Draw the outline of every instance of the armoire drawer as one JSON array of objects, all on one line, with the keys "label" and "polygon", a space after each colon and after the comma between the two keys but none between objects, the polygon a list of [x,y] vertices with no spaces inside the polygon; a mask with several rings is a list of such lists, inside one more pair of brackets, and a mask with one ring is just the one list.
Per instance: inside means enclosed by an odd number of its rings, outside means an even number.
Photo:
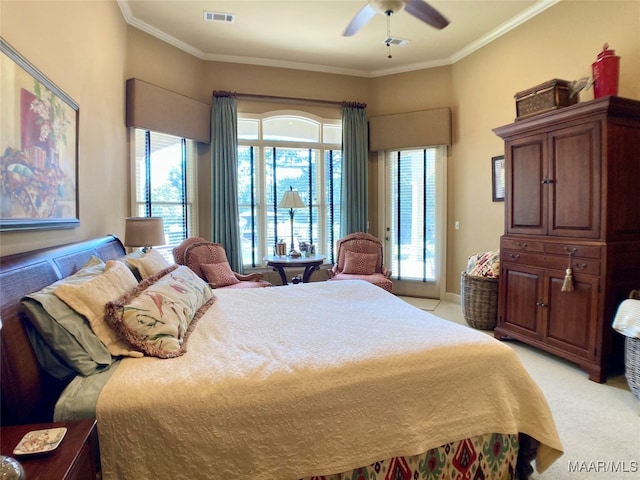
[{"label": "armoire drawer", "polygon": [[[569,259],[567,255],[562,256],[556,255],[548,255],[511,250],[501,250],[501,261],[514,263],[557,270],[564,270],[568,268],[569,264]],[[595,260],[582,258],[571,258],[571,267],[574,274],[600,275],[601,263],[599,260]]]},{"label": "armoire drawer", "polygon": [[[600,269],[601,263],[599,260],[595,260],[582,258],[571,258],[571,268],[574,274],[583,274],[596,276],[600,275]],[[564,270],[568,268],[569,264],[568,256],[558,256],[544,255],[545,263],[544,267],[560,270]]]},{"label": "armoire drawer", "polygon": [[557,243],[545,243],[544,248],[545,253],[556,255],[563,255],[567,256],[571,253],[573,257],[600,259],[601,257],[601,246]]},{"label": "armoire drawer", "polygon": [[500,255],[501,262],[512,262],[527,265],[540,266],[544,266],[545,260],[545,256],[542,254],[525,252],[517,250],[508,250],[502,249]]},{"label": "armoire drawer", "polygon": [[544,252],[544,242],[526,239],[503,238],[501,241],[501,248],[521,251]]}]

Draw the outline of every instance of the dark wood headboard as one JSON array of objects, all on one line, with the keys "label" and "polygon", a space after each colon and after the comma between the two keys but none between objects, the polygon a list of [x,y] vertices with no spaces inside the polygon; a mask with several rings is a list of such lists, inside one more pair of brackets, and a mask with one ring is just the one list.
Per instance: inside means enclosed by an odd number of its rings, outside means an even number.
[{"label": "dark wood headboard", "polygon": [[36,291],[79,270],[94,255],[104,260],[117,259],[125,254],[124,246],[117,237],[111,235],[82,242],[11,255],[0,258],[0,317],[2,324],[0,331],[0,351],[1,421],[1,425],[47,422],[52,421],[54,405],[65,384],[53,378],[41,369],[35,355],[24,326],[26,321],[20,311],[20,301],[23,296]]}]

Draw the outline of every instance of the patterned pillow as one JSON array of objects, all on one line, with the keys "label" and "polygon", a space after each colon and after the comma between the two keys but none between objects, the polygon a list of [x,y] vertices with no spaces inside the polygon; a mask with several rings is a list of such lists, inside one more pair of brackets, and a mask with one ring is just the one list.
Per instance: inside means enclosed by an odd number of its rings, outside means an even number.
[{"label": "patterned pillow", "polygon": [[473,276],[478,276],[492,278],[498,278],[500,269],[500,254],[499,250],[477,253],[468,258],[467,267],[467,274]]},{"label": "patterned pillow", "polygon": [[127,344],[121,341],[114,332],[104,321],[105,304],[118,298],[138,284],[133,274],[124,263],[116,260],[111,260],[106,263],[105,273],[79,284],[63,284],[54,290],[54,294],[87,319],[94,333],[104,344],[112,355],[117,356],[121,355],[138,357],[143,355],[136,351],[131,351]]},{"label": "patterned pillow", "polygon": [[192,271],[188,267],[176,265],[143,281],[133,289],[118,299],[107,304],[106,309],[105,320],[119,336],[134,348],[147,355],[162,358],[173,358],[186,353],[186,342],[198,319],[215,300],[211,288]]},{"label": "patterned pillow", "polygon": [[378,258],[377,254],[358,253],[356,252],[347,251],[345,254],[345,260],[342,274],[343,273],[349,274],[370,275],[375,273],[375,269]]},{"label": "patterned pillow", "polygon": [[130,265],[136,268],[139,272],[142,279],[148,278],[156,274],[170,266],[169,262],[165,259],[159,251],[151,249],[151,250],[139,258],[135,258],[135,256],[129,255],[125,257],[125,261]]},{"label": "patterned pillow", "polygon": [[219,288],[236,284],[240,282],[232,271],[228,262],[218,262],[220,263],[208,264],[202,264],[200,266],[208,282],[215,288]]}]

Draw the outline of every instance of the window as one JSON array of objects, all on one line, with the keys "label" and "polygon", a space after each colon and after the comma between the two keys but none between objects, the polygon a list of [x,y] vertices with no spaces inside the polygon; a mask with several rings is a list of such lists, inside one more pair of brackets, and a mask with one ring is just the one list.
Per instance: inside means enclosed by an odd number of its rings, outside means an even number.
[{"label": "window", "polygon": [[[439,201],[445,176],[440,174],[445,152],[444,146],[431,148],[394,151],[386,153],[386,175],[387,209],[386,216],[387,242],[386,262],[391,270],[394,279],[436,284],[438,281],[440,260],[439,256],[441,236],[439,230],[443,202]],[[437,291],[428,296],[438,296]]]},{"label": "window", "polygon": [[195,142],[190,140],[166,134],[135,128],[134,144],[135,152],[135,179],[132,196],[134,200],[133,216],[155,216],[163,218],[166,245],[157,247],[168,259],[173,260],[170,250],[188,236],[193,235],[195,214],[193,204],[195,197],[194,185],[195,173]]},{"label": "window", "polygon": [[273,254],[275,243],[282,238],[291,249],[291,229],[290,210],[276,208],[285,192],[291,188],[299,193],[305,207],[294,210],[293,229],[294,249],[302,241],[316,245],[316,250],[327,255],[328,260],[333,262],[334,244],[339,235],[341,198],[340,187],[342,167],[341,139],[342,135],[341,120],[320,119],[304,112],[273,112],[260,116],[238,115],[238,196],[243,263],[247,267],[261,265],[263,256]]}]

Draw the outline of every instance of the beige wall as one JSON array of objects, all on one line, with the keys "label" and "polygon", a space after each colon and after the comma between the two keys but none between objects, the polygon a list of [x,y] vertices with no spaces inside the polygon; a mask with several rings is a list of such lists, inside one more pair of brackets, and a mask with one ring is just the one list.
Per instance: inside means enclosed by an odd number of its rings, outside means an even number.
[{"label": "beige wall", "polygon": [[[491,157],[504,153],[503,143],[491,130],[496,127],[513,122],[516,113],[513,94],[555,78],[574,80],[591,75],[591,65],[606,41],[621,57],[621,73],[619,95],[640,100],[640,1],[615,1],[563,1],[495,41],[453,65],[454,117],[454,145],[450,152],[448,200],[448,225],[447,292],[459,292],[459,272],[465,269],[467,257],[474,253],[498,248],[500,236],[504,228],[504,204],[491,202]],[[593,89],[580,93],[580,101],[593,100]],[[455,220],[460,221],[460,230],[453,230]]]},{"label": "beige wall", "polygon": [[124,235],[124,217],[128,214],[129,188],[129,166],[124,123],[124,79],[126,52],[126,24],[116,3],[111,1],[76,2],[72,1],[11,1],[1,0],[0,5],[0,33],[7,42],[79,105],[79,192],[80,224],[79,228],[30,232],[4,232],[0,234],[0,255],[86,239],[111,233]]},{"label": "beige wall", "polygon": [[[80,228],[70,230],[0,234],[0,254],[5,254],[87,238],[108,233],[123,234],[124,218],[129,212],[129,173],[124,115],[124,80],[136,77],[208,103],[213,89],[247,93],[366,102],[369,116],[449,106],[454,111],[454,142],[448,156],[447,292],[459,293],[459,275],[470,253],[496,248],[503,229],[504,204],[491,202],[491,157],[503,153],[502,143],[491,129],[513,121],[515,110],[513,94],[553,78],[572,80],[590,75],[590,66],[606,41],[621,57],[620,95],[640,100],[640,1],[562,1],[520,27],[451,66],[368,79],[295,70],[201,61],[125,24],[115,1],[69,2],[25,2],[1,0],[0,5],[0,31],[3,37],[80,105]],[[208,206],[208,148],[200,148],[200,181],[201,205]],[[370,213],[374,229],[379,199],[372,188]],[[205,207],[200,220],[201,234],[210,231]],[[372,156],[371,186],[376,186],[376,159]],[[239,109],[257,110],[266,106],[244,103]],[[592,90],[582,95],[581,100],[592,99]],[[453,230],[454,220],[460,221],[460,230]],[[319,113],[330,114],[331,108]]]},{"label": "beige wall", "polygon": [[155,38],[135,28],[128,26],[127,31],[128,35],[126,49],[127,58],[126,65],[126,78],[138,78],[198,100],[210,103],[210,97],[203,85],[203,79],[207,62],[201,60]]}]

